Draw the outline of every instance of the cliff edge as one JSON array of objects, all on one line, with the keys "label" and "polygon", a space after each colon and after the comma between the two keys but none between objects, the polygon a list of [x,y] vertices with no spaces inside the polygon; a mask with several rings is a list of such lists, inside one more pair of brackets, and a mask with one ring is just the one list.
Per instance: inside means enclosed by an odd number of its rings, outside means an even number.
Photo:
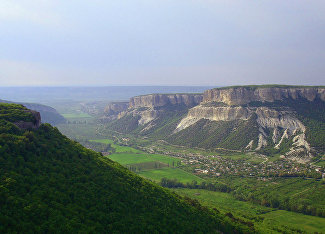
[{"label": "cliff edge", "polygon": [[217,88],[205,91],[203,95],[203,103],[212,102],[222,102],[228,105],[242,105],[247,104],[251,102],[268,102],[281,101],[285,99],[291,99],[296,100],[300,98],[305,99],[309,101],[313,101],[318,98],[325,102],[325,87],[321,87],[289,86],[243,86],[239,87],[233,87]]}]

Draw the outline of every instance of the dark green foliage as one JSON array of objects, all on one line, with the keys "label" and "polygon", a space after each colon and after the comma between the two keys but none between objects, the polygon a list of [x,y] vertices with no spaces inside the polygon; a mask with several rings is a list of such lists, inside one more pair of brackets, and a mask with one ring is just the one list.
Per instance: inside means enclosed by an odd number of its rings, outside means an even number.
[{"label": "dark green foliage", "polygon": [[36,120],[34,116],[32,114],[27,108],[22,105],[18,104],[14,104],[0,103],[0,119],[1,119],[12,122],[24,121],[29,122],[35,122]]},{"label": "dark green foliage", "polygon": [[231,190],[231,188],[224,184],[219,183],[203,182],[201,184],[197,184],[197,180],[196,182],[195,180],[190,183],[186,183],[186,184],[180,182],[175,179],[162,178],[160,182],[160,185],[164,187],[171,188],[180,188],[199,189],[203,189],[211,191],[216,191],[229,193]]},{"label": "dark green foliage", "polygon": [[174,144],[185,145],[191,147],[197,147],[211,149],[215,148],[219,148],[244,149],[252,139],[257,139],[258,133],[258,128],[255,119],[257,118],[253,115],[249,120],[245,121],[241,120],[235,121],[212,121],[204,119],[199,120],[198,122],[179,132],[170,136],[167,141]]},{"label": "dark green foliage", "polygon": [[[0,233],[108,233],[112,232],[121,233],[214,233],[220,230],[226,233],[249,231],[253,230],[240,224],[235,226],[222,217],[217,213],[202,206],[195,200],[185,199],[161,187],[143,179],[121,166],[93,151],[87,149],[63,136],[58,130],[47,124],[42,124],[39,129],[31,131],[17,131],[10,127],[8,132],[2,131],[0,135]],[[24,114],[24,108],[20,107],[22,111],[15,113],[19,116]],[[5,122],[4,126],[11,126]],[[13,109],[18,106],[11,106]]]},{"label": "dark green foliage", "polygon": [[123,133],[129,133],[134,130],[138,127],[138,120],[141,118],[138,116],[134,116],[129,114],[124,116],[120,119],[116,120],[112,122],[108,125],[108,128],[114,131],[120,132]]}]

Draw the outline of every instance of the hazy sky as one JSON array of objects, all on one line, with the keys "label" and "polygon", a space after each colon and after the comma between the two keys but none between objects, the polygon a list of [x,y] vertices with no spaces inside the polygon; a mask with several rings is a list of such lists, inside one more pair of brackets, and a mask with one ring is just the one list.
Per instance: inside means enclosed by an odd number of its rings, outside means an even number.
[{"label": "hazy sky", "polygon": [[21,85],[221,85],[275,83],[325,85],[325,0],[271,0],[267,1],[229,0],[148,0],[144,1],[128,0],[0,0],[0,86]]}]

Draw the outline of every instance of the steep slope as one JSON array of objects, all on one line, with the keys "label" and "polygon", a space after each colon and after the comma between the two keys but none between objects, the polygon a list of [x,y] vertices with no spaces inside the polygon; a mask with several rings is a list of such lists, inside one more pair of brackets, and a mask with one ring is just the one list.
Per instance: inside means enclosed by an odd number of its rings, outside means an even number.
[{"label": "steep slope", "polygon": [[[94,152],[87,149],[63,136],[59,131],[48,124],[43,124],[39,126],[40,120],[37,113],[29,111],[21,105],[9,104],[0,104],[0,229],[0,233],[32,233],[59,232],[108,233],[112,232],[121,233],[215,233],[219,230],[229,233],[247,231],[253,231],[241,225],[233,226],[229,219],[221,217],[218,213],[200,206],[195,200],[185,199],[139,177],[118,164]],[[24,129],[17,126],[17,122],[33,123],[34,128]]]},{"label": "steep slope", "polygon": [[[29,109],[34,110],[40,113],[42,118],[42,122],[45,123],[49,123],[53,125],[56,125],[61,123],[65,123],[65,118],[57,112],[57,110],[49,106],[40,104],[32,103],[17,103],[23,105]],[[0,102],[7,103],[15,103],[13,102],[12,102],[4,100],[0,100]]]}]

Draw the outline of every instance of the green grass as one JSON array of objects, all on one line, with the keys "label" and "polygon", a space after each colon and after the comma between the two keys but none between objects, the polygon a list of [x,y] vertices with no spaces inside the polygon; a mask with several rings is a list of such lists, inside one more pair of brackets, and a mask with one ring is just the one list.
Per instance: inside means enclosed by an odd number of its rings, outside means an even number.
[{"label": "green grass", "polygon": [[107,139],[97,139],[95,140],[91,140],[89,141],[96,142],[106,144],[111,144],[112,147],[115,148],[116,151],[114,152],[119,153],[129,152],[136,153],[143,153],[143,152],[137,149],[135,149],[131,147],[118,145],[116,144],[114,144],[113,140]]},{"label": "green grass", "polygon": [[270,227],[276,227],[283,231],[290,227],[291,230],[300,229],[308,233],[318,232],[323,233],[325,232],[325,218],[311,216],[293,212],[275,209],[253,204],[246,202],[237,200],[229,194],[225,193],[194,189],[172,189],[177,193],[191,197],[199,200],[203,205],[216,208],[222,212],[228,212],[230,211],[235,215],[254,222],[256,227],[260,230],[265,231],[275,231]]},{"label": "green grass", "polygon": [[63,117],[67,119],[71,119],[86,118],[91,118],[93,117],[88,114],[83,112],[79,112],[81,113],[65,113],[60,115],[65,116]]},{"label": "green grass", "polygon": [[180,159],[163,155],[153,154],[141,153],[143,154],[127,153],[117,153],[107,156],[112,160],[117,162],[123,165],[136,164],[146,162],[154,162],[156,161],[172,165],[173,161],[174,161],[175,165]]},{"label": "green grass", "polygon": [[325,167],[325,160],[321,160],[318,162],[314,164],[320,166]]},{"label": "green grass", "polygon": [[[147,164],[151,162],[160,162],[171,167],[166,167],[159,169],[143,170],[137,174],[154,181],[159,182],[163,178],[176,179],[179,181],[184,183],[191,182],[195,180],[199,182],[205,181],[204,180],[190,173],[184,171],[178,168],[171,168],[174,161],[174,166],[181,160],[178,158],[170,157],[165,155],[141,153],[116,153],[108,156],[111,160],[115,161],[125,166],[129,165],[138,166],[142,164]],[[143,166],[142,167],[143,169],[147,169]]]},{"label": "green grass", "polygon": [[274,226],[281,225],[286,225],[298,228],[303,230],[307,232],[308,233],[318,232],[325,233],[325,218],[311,216],[305,215],[299,213],[291,212],[283,210],[277,210],[263,215],[265,225],[270,225]]},{"label": "green grass", "polygon": [[195,180],[200,183],[200,182],[204,181],[203,179],[190,173],[184,171],[178,168],[174,168],[167,167],[159,169],[153,170],[142,171],[138,173],[139,175],[151,180],[158,182],[163,178],[173,179],[177,179],[179,181],[183,183],[191,182]]}]

